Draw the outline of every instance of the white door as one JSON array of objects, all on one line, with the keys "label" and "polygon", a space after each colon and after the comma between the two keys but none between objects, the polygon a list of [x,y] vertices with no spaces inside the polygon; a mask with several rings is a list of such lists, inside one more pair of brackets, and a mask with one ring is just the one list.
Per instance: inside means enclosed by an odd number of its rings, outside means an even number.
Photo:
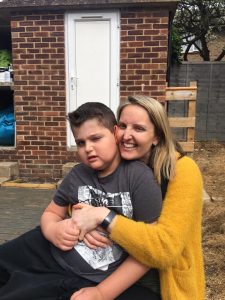
[{"label": "white door", "polygon": [[[66,15],[66,20],[67,72],[67,105],[68,111],[72,111],[85,102],[99,101],[107,105],[115,112],[119,104],[119,16],[119,12],[84,12],[82,13],[70,13]],[[68,146],[75,145],[73,137],[68,126]]]}]

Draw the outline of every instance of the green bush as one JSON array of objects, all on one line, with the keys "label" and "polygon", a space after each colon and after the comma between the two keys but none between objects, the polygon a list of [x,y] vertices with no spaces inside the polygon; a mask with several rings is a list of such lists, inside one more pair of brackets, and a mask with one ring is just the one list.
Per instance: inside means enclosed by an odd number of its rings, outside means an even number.
[{"label": "green bush", "polygon": [[182,38],[177,27],[174,25],[173,24],[172,31],[172,49],[171,58],[172,64],[179,64],[181,63],[183,59],[182,54]]},{"label": "green bush", "polygon": [[5,67],[9,67],[7,66],[12,63],[11,54],[9,50],[3,49],[1,50],[0,51],[0,67],[7,68]]}]

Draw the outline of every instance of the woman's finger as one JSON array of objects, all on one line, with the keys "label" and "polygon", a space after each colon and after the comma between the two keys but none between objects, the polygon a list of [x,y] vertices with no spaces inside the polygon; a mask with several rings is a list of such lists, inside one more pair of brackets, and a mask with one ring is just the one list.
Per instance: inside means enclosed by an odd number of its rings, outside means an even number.
[{"label": "woman's finger", "polygon": [[83,241],[84,237],[86,233],[86,232],[81,229],[80,231],[79,238],[78,237],[79,241]]},{"label": "woman's finger", "polygon": [[103,235],[104,233],[95,230],[88,233],[85,236],[85,238],[88,240],[89,244],[93,245],[93,246],[105,248],[111,244],[109,239],[105,236]]},{"label": "woman's finger", "polygon": [[81,209],[85,207],[89,207],[90,205],[83,203],[79,203],[75,205],[73,205],[73,209],[77,210],[75,209]]},{"label": "woman's finger", "polygon": [[83,240],[83,241],[87,247],[91,248],[89,249],[95,249],[93,250],[97,249],[97,246],[89,242],[90,241],[86,238],[86,234]]}]

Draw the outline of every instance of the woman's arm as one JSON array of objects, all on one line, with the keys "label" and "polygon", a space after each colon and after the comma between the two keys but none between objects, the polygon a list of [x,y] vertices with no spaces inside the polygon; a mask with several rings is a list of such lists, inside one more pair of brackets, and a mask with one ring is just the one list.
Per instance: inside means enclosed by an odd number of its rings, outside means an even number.
[{"label": "woman's arm", "polygon": [[111,300],[117,297],[128,288],[143,276],[149,269],[149,267],[144,266],[133,258],[129,256],[112,274],[100,283],[94,288],[85,288],[73,294],[70,300]]},{"label": "woman's arm", "polygon": [[[188,241],[192,241],[192,234],[198,231],[200,238],[202,210],[202,197],[203,187],[201,174],[198,167],[193,160],[187,157],[183,157],[177,161],[176,172],[176,176],[174,180],[169,182],[167,192],[164,200],[163,207],[160,217],[156,225],[150,225],[139,222],[135,222],[127,219],[121,216],[117,216],[116,220],[112,222],[109,227],[111,231],[110,237],[124,248],[131,255],[136,258],[144,264],[155,268],[159,268],[163,269],[174,264],[180,255]],[[135,244],[135,247],[131,246]]]}]

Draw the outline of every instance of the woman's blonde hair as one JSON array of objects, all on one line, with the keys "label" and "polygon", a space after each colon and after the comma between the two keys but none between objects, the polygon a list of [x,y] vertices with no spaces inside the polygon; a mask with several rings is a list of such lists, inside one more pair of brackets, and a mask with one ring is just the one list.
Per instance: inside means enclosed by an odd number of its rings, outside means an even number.
[{"label": "woman's blonde hair", "polygon": [[141,95],[137,95],[133,96],[129,96],[126,101],[122,103],[118,109],[118,113],[117,114],[119,119],[124,108],[129,105],[137,105],[143,107],[147,111],[150,121],[154,124],[155,134],[158,140],[158,143],[150,149],[150,155],[148,164],[153,170],[155,176],[158,183],[161,183],[162,176],[169,180],[173,179],[175,175],[175,168],[177,157],[177,150],[183,157],[184,153],[181,147],[173,138],[167,115],[165,110],[161,103],[153,98],[147,96]]}]

